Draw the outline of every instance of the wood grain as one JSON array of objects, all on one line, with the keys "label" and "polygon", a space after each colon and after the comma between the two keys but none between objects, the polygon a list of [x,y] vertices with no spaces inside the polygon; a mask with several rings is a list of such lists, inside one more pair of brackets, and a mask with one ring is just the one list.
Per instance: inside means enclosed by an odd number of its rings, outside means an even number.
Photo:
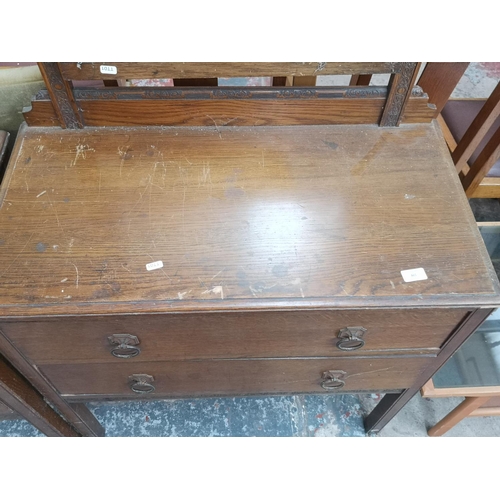
[{"label": "wood grain", "polygon": [[330,370],[342,370],[347,372],[345,387],[339,392],[378,389],[394,390],[410,385],[425,365],[429,363],[429,358],[411,357],[407,358],[351,358],[308,360],[310,359],[239,360],[195,361],[148,363],[93,364],[49,365],[40,366],[40,370],[51,379],[64,397],[75,395],[87,395],[93,398],[115,396],[136,397],[144,398],[149,396],[135,394],[128,385],[128,377],[133,374],[148,374],[154,377],[156,390],[151,397],[206,396],[216,395],[304,393],[332,393],[320,387],[323,372]]},{"label": "wood grain", "polygon": [[[126,62],[90,63],[81,63],[79,68],[75,62],[60,63],[63,75],[67,80],[140,79],[169,78],[198,78],[231,77],[309,76],[363,73],[392,73],[396,63],[385,62],[358,62],[344,63],[332,62],[328,63],[308,62],[297,63],[275,62],[234,62],[204,63],[196,62],[130,63]],[[115,66],[118,70],[116,75],[103,74],[99,71],[101,65]]]},{"label": "wood grain", "polygon": [[468,196],[471,198],[496,198],[500,197],[500,178],[492,177],[485,177],[473,192]]},{"label": "wood grain", "polygon": [[[373,305],[384,307],[498,304],[498,283],[444,143],[435,126],[413,125],[388,131],[376,126],[235,128],[91,129],[80,131],[29,128],[23,129],[1,191],[0,232],[5,241],[0,247],[1,315],[89,314],[119,312],[246,309],[265,308],[360,307]],[[399,271],[423,266],[429,279],[405,284]],[[161,260],[165,264],[161,270],[146,271],[146,264]],[[368,240],[375,253],[366,250]],[[428,176],[435,180],[429,187]]]},{"label": "wood grain", "polygon": [[383,99],[350,100],[344,99],[324,99],[304,102],[299,100],[290,101],[281,99],[272,101],[242,100],[232,100],[228,99],[223,102],[203,100],[169,101],[87,101],[80,103],[87,126],[127,126],[132,125],[199,126],[253,126],[308,125],[350,124],[376,124],[380,120],[381,112],[384,103]]},{"label": "wood grain", "polygon": [[[250,100],[199,101],[161,100],[157,99],[100,101],[79,100],[79,105],[87,125],[91,126],[142,125],[184,125],[199,126],[204,125],[231,126],[319,124],[335,124],[378,123],[385,103],[385,93],[378,98],[352,99],[325,98],[316,100],[287,100],[279,99],[262,101]],[[30,126],[60,126],[50,101],[37,100],[32,102],[32,109],[25,111],[25,119]],[[429,123],[435,116],[435,112],[425,97],[411,98],[406,108],[402,123]]]},{"label": "wood grain", "polygon": [[[430,310],[336,311],[243,313],[219,314],[125,316],[111,319],[106,317],[94,318],[56,319],[49,321],[2,323],[0,328],[35,364],[119,362],[124,361],[111,355],[112,346],[108,340],[108,336],[125,333],[139,337],[140,354],[129,362],[196,359],[260,357],[264,358],[292,357],[381,355],[402,354],[410,350],[430,354],[438,350],[453,330],[465,317],[467,310],[455,309],[451,310]],[[348,326],[364,326],[367,330],[364,336],[365,346],[357,351],[342,351],[336,347],[339,330]]]},{"label": "wood grain", "polygon": [[425,67],[418,81],[418,85],[428,94],[430,102],[435,105],[438,113],[440,113],[449,99],[459,81],[463,75],[469,64],[468,62],[455,62],[451,63],[433,62],[428,62]]}]

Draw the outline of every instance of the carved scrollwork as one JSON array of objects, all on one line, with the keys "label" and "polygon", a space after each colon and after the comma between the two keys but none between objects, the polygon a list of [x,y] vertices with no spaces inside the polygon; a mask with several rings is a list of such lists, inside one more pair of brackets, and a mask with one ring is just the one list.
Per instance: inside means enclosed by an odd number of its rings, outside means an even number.
[{"label": "carved scrollwork", "polygon": [[345,96],[349,98],[365,98],[386,97],[386,90],[384,89],[372,87],[370,88],[366,88],[360,87],[362,88],[350,88],[346,90]]},{"label": "carved scrollwork", "polygon": [[149,99],[170,99],[183,98],[185,93],[181,90],[167,89],[149,89],[143,91],[144,98]]},{"label": "carved scrollwork", "polygon": [[62,125],[68,128],[80,128],[82,125],[81,120],[74,108],[69,95],[66,84],[61,74],[58,63],[49,62],[51,63],[43,63],[43,69],[45,74],[46,82],[48,85],[51,96],[57,111],[59,112]]},{"label": "carved scrollwork", "polygon": [[219,89],[212,92],[213,98],[223,99],[248,98],[252,98],[252,92],[248,90],[240,89]]},{"label": "carved scrollwork", "polygon": [[408,93],[409,93],[417,63],[407,62],[402,62],[400,63],[390,63],[394,65],[394,70],[395,74],[391,77],[391,89],[386,104],[381,122],[381,126],[398,126],[401,117]]},{"label": "carved scrollwork", "polygon": [[315,90],[307,89],[286,89],[277,91],[276,97],[281,98],[314,98],[318,96],[317,92]]},{"label": "carved scrollwork", "polygon": [[107,89],[75,89],[74,94],[75,98],[80,100],[109,99],[118,99],[118,94],[110,88],[108,93]]}]

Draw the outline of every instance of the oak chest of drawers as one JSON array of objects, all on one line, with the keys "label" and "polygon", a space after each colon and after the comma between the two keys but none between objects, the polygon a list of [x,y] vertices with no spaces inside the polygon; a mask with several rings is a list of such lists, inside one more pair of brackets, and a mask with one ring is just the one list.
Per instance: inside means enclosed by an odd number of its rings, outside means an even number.
[{"label": "oak chest of drawers", "polygon": [[[366,125],[329,125],[280,127],[125,127],[64,130],[57,127],[22,127],[1,190],[0,233],[0,349],[82,434],[99,433],[83,402],[100,399],[168,398],[225,395],[376,391],[388,393],[366,423],[367,430],[379,430],[406,403],[500,302],[497,280],[437,125],[432,122],[403,125],[397,129]],[[419,280],[411,281],[401,271],[424,269]]]}]

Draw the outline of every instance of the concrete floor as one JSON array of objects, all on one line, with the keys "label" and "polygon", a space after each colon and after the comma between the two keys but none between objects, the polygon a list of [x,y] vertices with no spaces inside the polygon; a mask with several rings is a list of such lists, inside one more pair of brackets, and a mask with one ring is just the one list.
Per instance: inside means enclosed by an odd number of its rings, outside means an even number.
[{"label": "concrete floor", "polygon": [[[271,436],[364,437],[363,418],[380,399],[381,394],[363,395],[316,395],[204,399],[88,404],[90,409],[105,428],[107,436]],[[426,399],[416,395],[396,417],[379,433],[379,437],[414,436],[427,436],[426,431],[459,404],[464,398]],[[454,93],[455,97],[483,97],[489,94],[500,78],[500,63],[472,63]],[[500,417],[476,417],[465,419],[445,435],[447,436],[500,436]],[[500,221],[500,204],[498,200],[471,200],[471,206],[477,221]],[[0,437],[15,436],[42,436],[37,430],[24,420],[0,421]]]}]

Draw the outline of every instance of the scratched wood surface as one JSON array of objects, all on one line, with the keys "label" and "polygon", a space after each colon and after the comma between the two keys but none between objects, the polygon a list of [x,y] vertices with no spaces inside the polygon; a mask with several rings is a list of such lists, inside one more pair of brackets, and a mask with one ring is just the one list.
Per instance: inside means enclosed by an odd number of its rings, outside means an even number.
[{"label": "scratched wood surface", "polygon": [[[70,131],[48,128],[22,128],[0,192],[0,311],[2,315],[87,314],[127,312],[336,307],[460,306],[498,304],[498,283],[443,140],[435,124],[417,124],[389,130],[373,126],[142,128],[113,128]],[[405,284],[400,270],[423,267],[429,279]],[[163,267],[149,272],[145,265],[162,260]]]}]

